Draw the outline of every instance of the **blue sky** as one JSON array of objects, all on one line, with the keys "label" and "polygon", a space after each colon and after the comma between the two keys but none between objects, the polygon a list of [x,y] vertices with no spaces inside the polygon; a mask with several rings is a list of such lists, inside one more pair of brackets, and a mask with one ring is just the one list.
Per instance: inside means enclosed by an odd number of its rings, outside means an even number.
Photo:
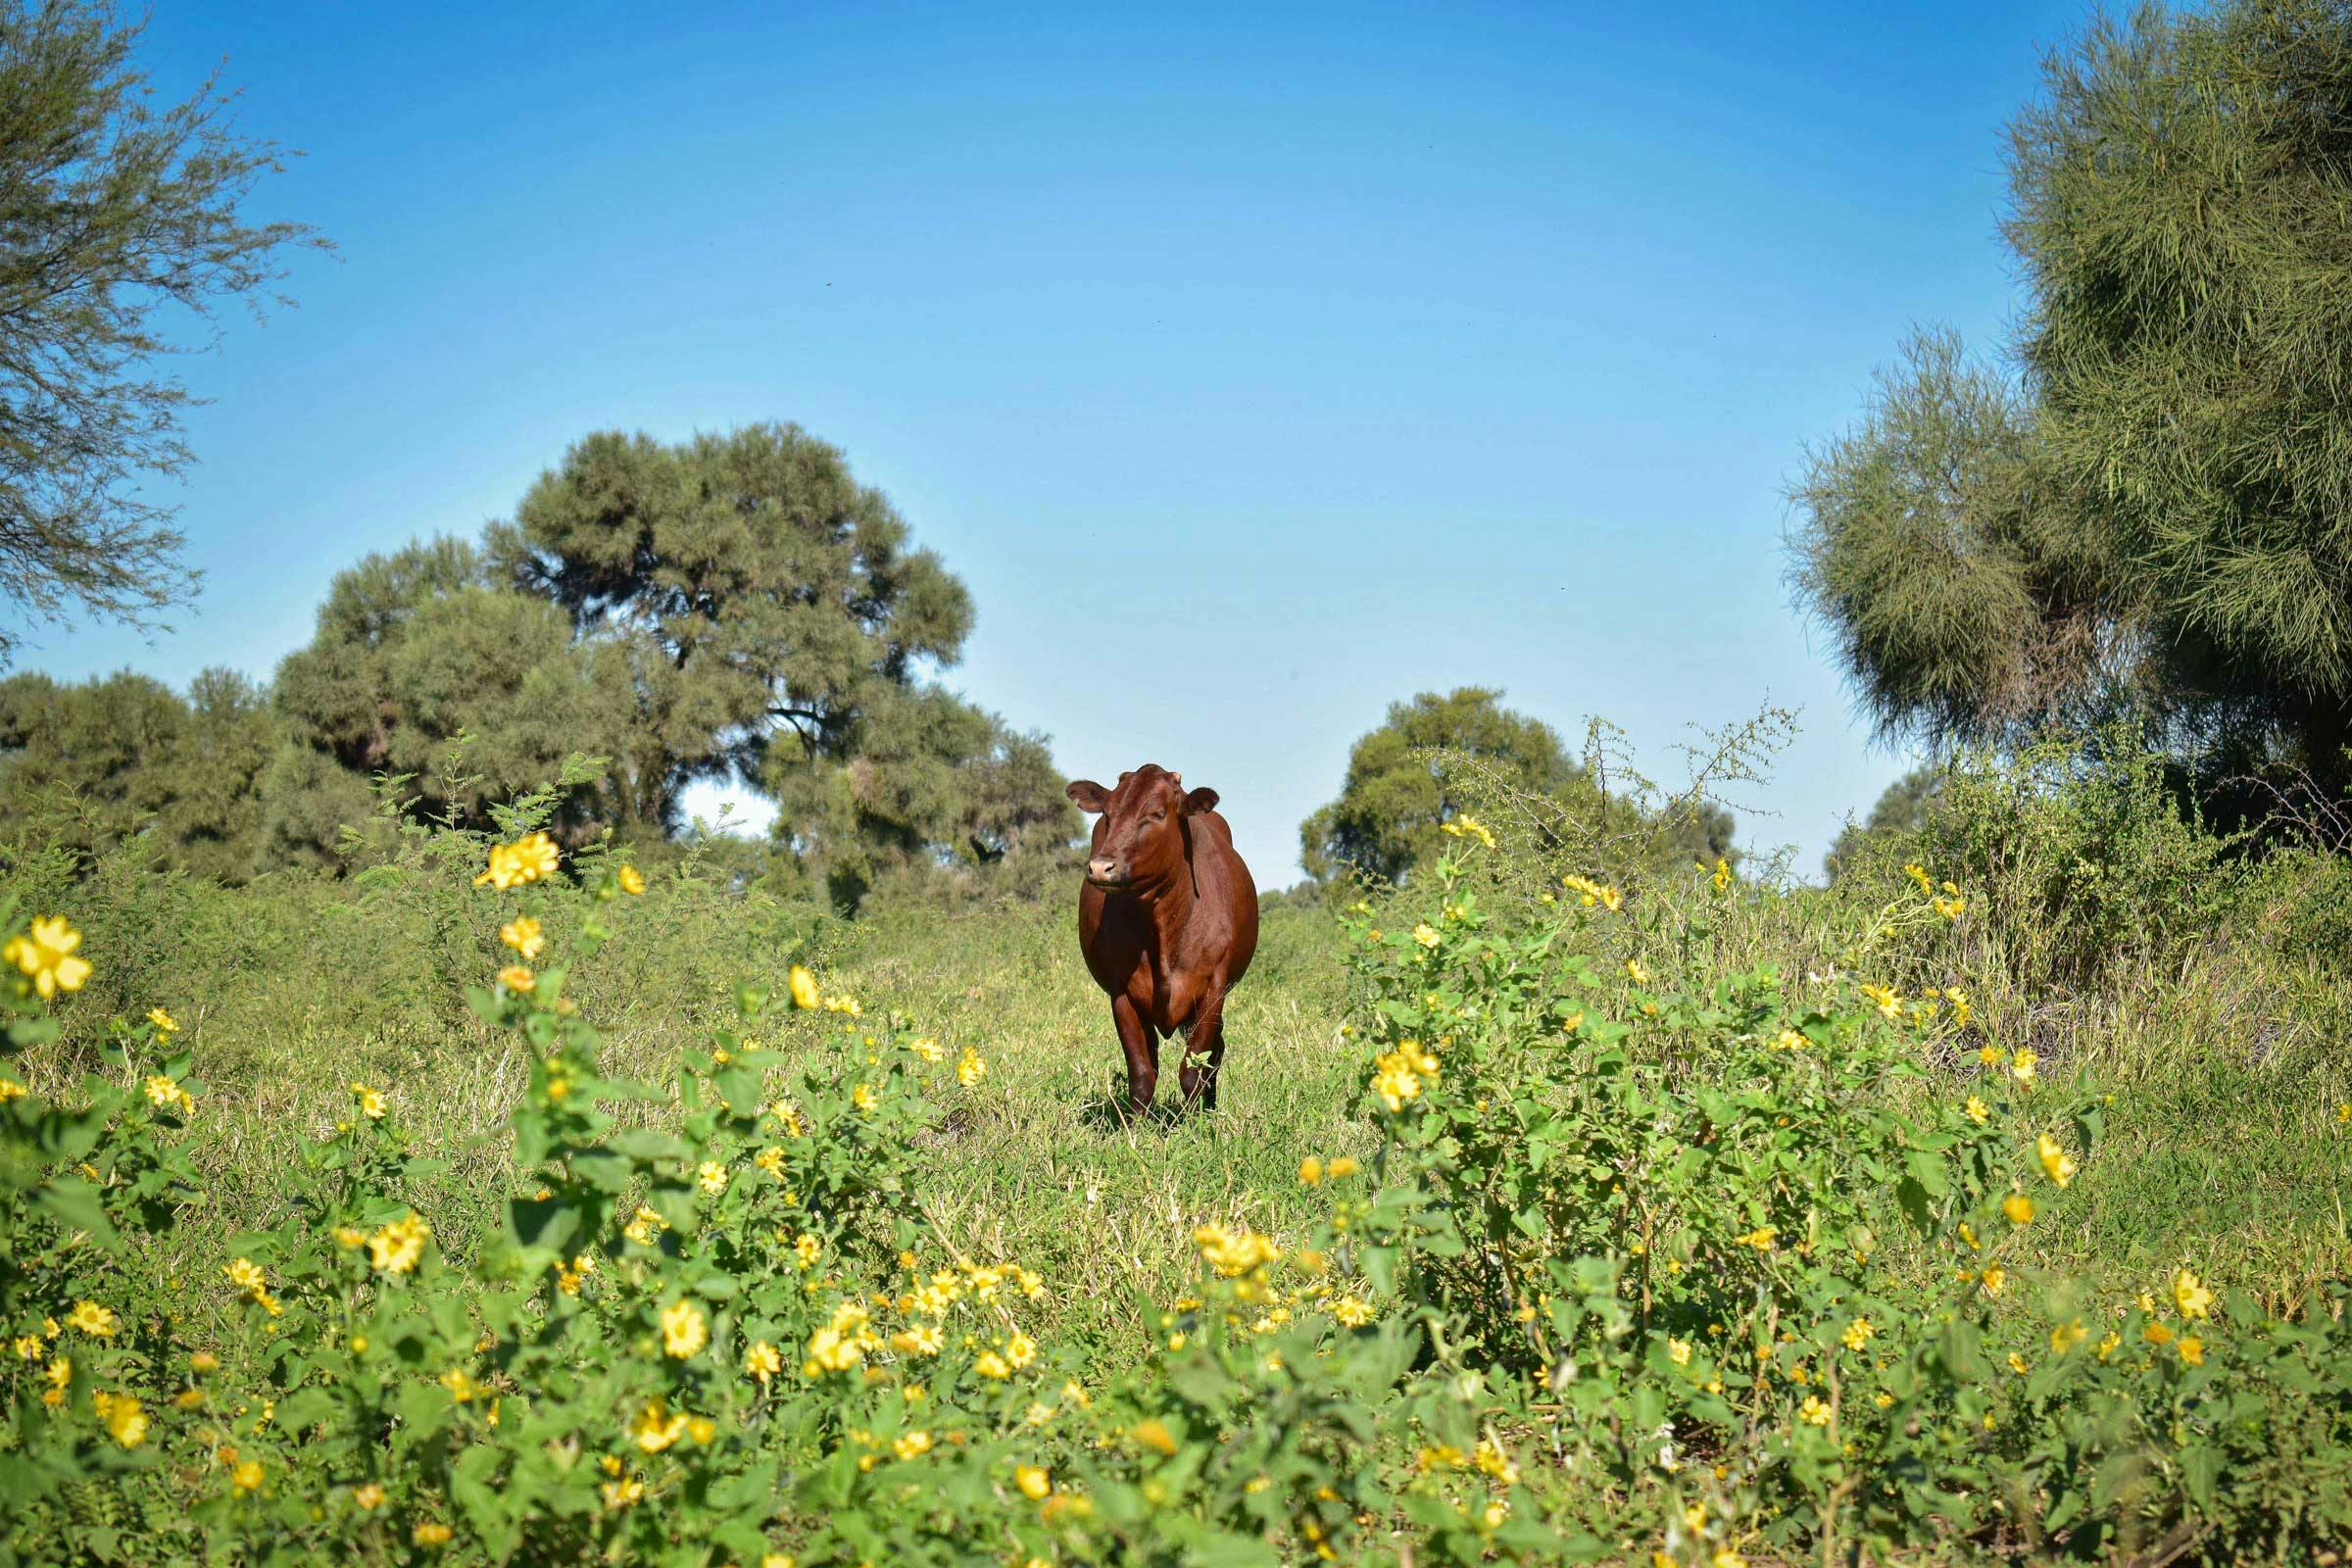
[{"label": "blue sky", "polygon": [[1796,845],[1801,871],[1905,763],[1872,741],[1787,598],[1780,545],[1801,444],[1840,429],[1913,319],[1951,320],[1976,344],[1997,343],[2017,300],[1998,224],[2002,124],[2034,88],[2038,53],[2080,25],[2082,6],[960,6],[623,7],[193,6],[162,0],[145,50],[159,89],[181,92],[223,56],[245,126],[307,154],[251,211],[316,222],[341,250],[296,265],[297,309],[259,328],[232,313],[218,353],[184,362],[199,466],[172,492],[207,585],[199,610],[151,645],[114,628],[36,629],[20,663],[75,676],[130,665],[175,682],[219,662],[262,676],[304,641],[330,576],[366,553],[498,517],[581,434],[614,426],[674,438],[761,418],[790,419],[840,445],[973,590],[979,624],[949,685],[1047,733],[1068,773],[1108,777],[1151,759],[1215,787],[1262,885],[1295,878],[1298,820],[1337,791],[1349,743],[1410,692],[1481,682],[1576,737],[1589,713],[1611,716],[1669,777],[1674,743],[1773,702],[1801,709],[1801,736],[1740,815],[1744,846]]}]

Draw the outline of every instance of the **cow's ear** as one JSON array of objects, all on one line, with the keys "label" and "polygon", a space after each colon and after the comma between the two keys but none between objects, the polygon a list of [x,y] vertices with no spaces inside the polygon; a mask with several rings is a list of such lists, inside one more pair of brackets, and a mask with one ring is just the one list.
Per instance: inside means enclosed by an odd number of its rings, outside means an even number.
[{"label": "cow's ear", "polygon": [[1076,780],[1067,785],[1066,792],[1068,798],[1085,812],[1100,813],[1107,809],[1108,794],[1100,784],[1090,780]]},{"label": "cow's ear", "polygon": [[1185,796],[1184,807],[1187,812],[1198,813],[1210,811],[1218,805],[1220,797],[1213,789],[1204,787],[1191,791]]}]

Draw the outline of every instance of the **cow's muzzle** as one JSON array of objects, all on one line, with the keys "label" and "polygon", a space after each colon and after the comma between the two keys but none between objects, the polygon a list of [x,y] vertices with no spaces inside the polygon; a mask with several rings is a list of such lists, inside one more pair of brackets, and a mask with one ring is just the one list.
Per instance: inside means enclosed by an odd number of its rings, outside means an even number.
[{"label": "cow's muzzle", "polygon": [[1130,880],[1123,872],[1115,860],[1105,858],[1096,858],[1089,860],[1086,870],[1086,880],[1100,889],[1114,890],[1124,888]]}]

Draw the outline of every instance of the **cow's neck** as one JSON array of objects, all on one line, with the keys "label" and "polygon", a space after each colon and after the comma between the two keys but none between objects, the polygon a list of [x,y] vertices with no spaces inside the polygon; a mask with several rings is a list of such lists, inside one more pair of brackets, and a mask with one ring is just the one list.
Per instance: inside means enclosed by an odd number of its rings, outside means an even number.
[{"label": "cow's neck", "polygon": [[1189,922],[1196,904],[1193,866],[1188,858],[1180,861],[1168,877],[1154,884],[1134,889],[1135,895],[1143,906],[1152,930],[1153,947],[1163,953],[1176,947]]}]

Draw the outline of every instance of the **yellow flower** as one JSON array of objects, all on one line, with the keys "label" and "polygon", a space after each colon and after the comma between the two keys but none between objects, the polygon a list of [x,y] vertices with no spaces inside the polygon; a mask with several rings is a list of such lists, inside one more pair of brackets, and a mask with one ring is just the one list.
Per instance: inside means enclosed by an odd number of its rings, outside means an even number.
[{"label": "yellow flower", "polygon": [[532,970],[523,965],[517,964],[505,967],[498,971],[496,978],[509,991],[517,994],[528,994],[535,989],[536,977]]},{"label": "yellow flower", "polygon": [[2063,1190],[2069,1186],[2078,1169],[2077,1163],[2054,1138],[2045,1133],[2038,1135],[2036,1149],[2039,1161],[2052,1181]]},{"label": "yellow flower", "polygon": [[820,1003],[820,994],[816,981],[808,969],[796,963],[789,971],[789,987],[796,1007],[806,1010],[817,1007]]},{"label": "yellow flower", "polygon": [[1239,1278],[1248,1275],[1280,1258],[1280,1250],[1271,1238],[1250,1231],[1230,1231],[1221,1226],[1209,1225],[1196,1229],[1195,1241],[1203,1260],[1224,1278]]},{"label": "yellow flower", "polygon": [[1715,891],[1720,893],[1726,890],[1732,880],[1732,873],[1726,859],[1719,858],[1715,864],[1711,878],[1712,885]]},{"label": "yellow flower", "polygon": [[363,1115],[371,1120],[380,1120],[386,1114],[386,1102],[382,1092],[373,1088],[355,1082],[350,1087],[352,1093],[359,1102]]},{"label": "yellow flower", "polygon": [[2031,1223],[2034,1216],[2034,1206],[2030,1199],[2023,1194],[2013,1193],[2003,1200],[2002,1209],[2005,1215],[2013,1225],[2022,1227]]},{"label": "yellow flower", "polygon": [[2205,1348],[2201,1339],[2195,1336],[2183,1335],[2178,1342],[2177,1348],[2181,1359],[2186,1365],[2197,1366],[2203,1364]]},{"label": "yellow flower", "polygon": [[617,885],[623,893],[633,897],[642,895],[646,891],[647,885],[645,878],[633,865],[625,862],[618,867],[616,874]]},{"label": "yellow flower", "polygon": [[2025,1375],[2029,1370],[2029,1365],[2019,1352],[2013,1351],[2007,1355],[2007,1363],[2012,1371],[2018,1375]]},{"label": "yellow flower", "polygon": [[632,1505],[642,1498],[644,1492],[643,1484],[631,1477],[605,1482],[600,1489],[607,1511],[617,1511]]},{"label": "yellow flower", "polygon": [[1298,1179],[1301,1184],[1310,1186],[1319,1185],[1323,1178],[1324,1170],[1321,1159],[1310,1155],[1301,1159],[1298,1171]]},{"label": "yellow flower", "polygon": [[1981,1098],[1971,1095],[1963,1106],[1963,1113],[1971,1120],[1981,1125],[1986,1122],[1990,1109]]},{"label": "yellow flower", "polygon": [[1419,923],[1415,927],[1412,934],[1414,941],[1425,949],[1434,949],[1440,945],[1442,939],[1440,934],[1436,929],[1425,923]]},{"label": "yellow flower", "polygon": [[1342,1155],[1331,1160],[1327,1168],[1327,1176],[1335,1181],[1344,1179],[1355,1173],[1358,1167],[1353,1157]]},{"label": "yellow flower", "polygon": [[111,1310],[93,1300],[84,1299],[76,1304],[67,1316],[66,1325],[97,1338],[111,1338],[117,1330],[117,1318]]},{"label": "yellow flower", "polygon": [[890,1342],[893,1348],[905,1353],[925,1357],[938,1354],[944,1348],[944,1331],[936,1325],[919,1325],[893,1335]]},{"label": "yellow flower", "polygon": [[232,1486],[240,1494],[250,1494],[259,1490],[265,1480],[265,1468],[259,1460],[245,1459],[235,1464],[231,1471]]},{"label": "yellow flower", "polygon": [[2160,1347],[2170,1342],[2174,1337],[2174,1331],[2167,1325],[2161,1322],[2150,1322],[2143,1328],[2142,1337],[2148,1344]]},{"label": "yellow flower", "polygon": [[632,1419],[627,1430],[630,1439],[640,1450],[649,1453],[662,1452],[672,1446],[687,1430],[689,1418],[684,1412],[672,1413],[663,1398],[655,1397],[647,1400],[636,1417]]},{"label": "yellow flower", "polygon": [[1131,1428],[1129,1436],[1139,1445],[1164,1456],[1172,1456],[1177,1450],[1177,1443],[1167,1426],[1156,1418],[1149,1418]]},{"label": "yellow flower", "polygon": [[2006,1272],[2002,1265],[1995,1263],[1988,1263],[1982,1273],[1981,1277],[1983,1289],[1987,1297],[1999,1297],[2005,1284]]},{"label": "yellow flower", "polygon": [[902,1461],[911,1461],[928,1452],[933,1443],[927,1431],[917,1429],[906,1433],[895,1440],[892,1445],[894,1454]]},{"label": "yellow flower", "polygon": [[1025,1368],[1035,1360],[1037,1355],[1037,1345],[1026,1334],[1016,1330],[1004,1347],[1006,1358],[1014,1368]]},{"label": "yellow flower", "polygon": [[1858,1317],[1852,1321],[1840,1335],[1840,1341],[1848,1349],[1859,1352],[1865,1348],[1876,1330],[1866,1317]]},{"label": "yellow flower", "polygon": [[436,1547],[447,1544],[453,1538],[452,1528],[446,1524],[435,1521],[424,1521],[416,1524],[412,1531],[412,1542],[418,1546]]},{"label": "yellow flower", "polygon": [[1808,1395],[1798,1412],[1801,1420],[1814,1426],[1826,1426],[1832,1418],[1831,1406],[1816,1396]]},{"label": "yellow flower", "polygon": [[0,1074],[0,1104],[4,1104],[15,1100],[24,1098],[28,1092],[24,1085]]},{"label": "yellow flower", "polygon": [[403,1219],[384,1226],[368,1240],[371,1265],[377,1271],[398,1274],[412,1271],[420,1259],[425,1242],[430,1236],[429,1226],[413,1211]]},{"label": "yellow flower", "polygon": [[701,1307],[690,1298],[682,1298],[662,1310],[660,1316],[665,1353],[673,1358],[686,1359],[698,1353],[708,1343],[708,1321]]},{"label": "yellow flower", "polygon": [[1769,1252],[1774,1247],[1777,1237],[1777,1230],[1770,1226],[1759,1226],[1750,1232],[1735,1239],[1738,1245],[1747,1246],[1760,1252]]},{"label": "yellow flower", "polygon": [[65,1388],[71,1381],[73,1366],[71,1358],[63,1355],[53,1358],[45,1368],[43,1374],[46,1381],[56,1388]]},{"label": "yellow flower", "polygon": [[2214,1298],[2212,1292],[2201,1284],[2196,1274],[2186,1269],[2177,1271],[2173,1284],[2174,1300],[2182,1318],[2191,1320],[2207,1318]]},{"label": "yellow flower", "polygon": [[147,1100],[158,1108],[178,1108],[184,1113],[192,1113],[193,1107],[192,1098],[172,1079],[164,1075],[149,1075],[145,1080],[144,1089]]},{"label": "yellow flower", "polygon": [[1677,1366],[1688,1366],[1690,1360],[1693,1347],[1690,1341],[1669,1338],[1668,1352],[1670,1360]]},{"label": "yellow flower", "polygon": [[1651,978],[1650,972],[1636,958],[1629,957],[1624,962],[1624,972],[1635,985],[1647,985]]},{"label": "yellow flower", "polygon": [[706,1161],[699,1164],[697,1175],[698,1184],[707,1195],[715,1196],[723,1194],[728,1186],[729,1177],[724,1165],[716,1161]]},{"label": "yellow flower", "polygon": [[119,1446],[126,1449],[138,1447],[149,1431],[149,1420],[136,1397],[128,1395],[101,1393],[92,1396],[93,1408]]},{"label": "yellow flower", "polygon": [[2010,1061],[2010,1072],[2015,1081],[2024,1086],[2030,1087],[2034,1083],[2038,1058],[2037,1054],[2031,1050],[2021,1048],[2012,1054]]},{"label": "yellow flower", "polygon": [[1030,1465],[1017,1465],[1014,1472],[1016,1486],[1021,1493],[1033,1500],[1044,1498],[1051,1491],[1050,1473],[1042,1467]]},{"label": "yellow flower", "polygon": [[2088,1337],[2088,1331],[2079,1318],[2053,1328],[2049,1336],[2049,1348],[2054,1354],[2064,1354]]},{"label": "yellow flower", "polygon": [[782,1361],[780,1353],[773,1345],[764,1340],[754,1341],[745,1352],[744,1371],[763,1385],[781,1371]]},{"label": "yellow flower", "polygon": [[992,1349],[981,1354],[974,1363],[974,1370],[979,1375],[992,1380],[1001,1381],[1009,1378],[1011,1369],[1009,1363],[998,1352]]},{"label": "yellow flower", "polygon": [[493,846],[489,853],[488,868],[475,879],[475,885],[490,884],[500,891],[552,876],[558,868],[559,854],[553,842],[544,831],[535,831],[509,845]]},{"label": "yellow flower", "polygon": [[52,1000],[60,990],[71,992],[80,989],[92,972],[91,964],[74,954],[83,936],[61,915],[32,921],[26,934],[12,938],[0,951],[0,957],[20,969],[44,1001]]},{"label": "yellow flower", "polygon": [[353,1489],[353,1499],[361,1509],[370,1511],[381,1506],[385,1502],[386,1494],[381,1485],[369,1482]]},{"label": "yellow flower", "polygon": [[163,1034],[169,1035],[177,1031],[181,1026],[161,1006],[152,1009],[147,1016],[149,1022]]},{"label": "yellow flower", "polygon": [[525,960],[534,960],[545,948],[546,940],[539,922],[530,916],[520,916],[499,928],[499,936],[503,943],[515,952]]},{"label": "yellow flower", "polygon": [[976,1088],[984,1077],[987,1070],[985,1061],[974,1049],[967,1047],[961,1054],[956,1067],[956,1075],[960,1084],[967,1089]]},{"label": "yellow flower", "polygon": [[1808,1043],[1806,1037],[1794,1030],[1784,1028],[1776,1037],[1772,1044],[1774,1049],[1790,1052],[1804,1050]]}]

